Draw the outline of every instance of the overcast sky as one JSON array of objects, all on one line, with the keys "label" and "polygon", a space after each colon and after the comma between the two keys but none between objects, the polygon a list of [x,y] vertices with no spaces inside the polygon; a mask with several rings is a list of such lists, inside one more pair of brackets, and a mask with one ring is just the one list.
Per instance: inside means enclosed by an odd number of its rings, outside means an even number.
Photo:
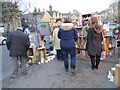
[{"label": "overcast sky", "polygon": [[24,0],[21,2],[21,6],[22,10],[23,10],[28,7],[28,3],[30,2],[30,7],[28,11],[29,12],[33,12],[35,7],[40,8],[40,9],[42,12],[44,7],[45,10],[49,10],[49,6],[52,5],[53,10],[55,10],[63,13],[72,12],[74,9],[79,11],[80,13],[84,14],[91,13],[97,11],[99,12],[100,11],[107,9],[111,3],[112,2],[115,0]]}]

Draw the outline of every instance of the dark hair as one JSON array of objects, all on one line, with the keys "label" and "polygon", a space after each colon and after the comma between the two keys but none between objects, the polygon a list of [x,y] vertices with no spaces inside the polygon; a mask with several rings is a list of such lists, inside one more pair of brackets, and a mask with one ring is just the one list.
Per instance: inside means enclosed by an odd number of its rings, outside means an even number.
[{"label": "dark hair", "polygon": [[59,19],[56,19],[56,24],[58,21],[62,21],[60,17]]}]

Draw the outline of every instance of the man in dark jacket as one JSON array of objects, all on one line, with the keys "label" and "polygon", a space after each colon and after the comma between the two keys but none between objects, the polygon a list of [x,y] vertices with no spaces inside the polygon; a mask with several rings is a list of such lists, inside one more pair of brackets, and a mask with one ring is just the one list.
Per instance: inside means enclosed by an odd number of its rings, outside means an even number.
[{"label": "man in dark jacket", "polygon": [[75,74],[76,60],[76,46],[75,42],[77,41],[78,37],[78,36],[77,32],[75,28],[72,27],[75,26],[71,23],[70,19],[66,19],[65,22],[64,22],[59,30],[58,35],[59,40],[60,38],[60,45],[63,57],[64,63],[64,64],[66,71],[68,71],[69,65],[68,58],[68,54],[70,54],[71,60],[71,64],[70,62],[71,66],[71,71],[74,75]]},{"label": "man in dark jacket", "polygon": [[[91,62],[92,66],[92,70],[96,69],[94,68],[98,69],[98,66],[100,62],[100,58],[102,50],[102,42],[103,38],[102,33],[102,29],[100,25],[98,25],[98,21],[96,17],[92,17],[91,19],[91,23],[92,23],[89,29],[88,28],[87,42],[86,48],[88,52],[88,55],[90,55]],[[95,63],[96,61],[96,65]]]},{"label": "man in dark jacket", "polygon": [[25,63],[25,59],[27,56],[27,52],[30,44],[29,39],[29,37],[24,33],[22,28],[19,28],[14,31],[9,32],[8,37],[6,41],[7,48],[9,51],[9,56],[10,56],[12,61],[14,65],[14,70],[12,76],[12,77],[16,77],[18,73],[18,59],[22,60],[21,61],[21,69],[23,74],[27,74],[27,71]]}]

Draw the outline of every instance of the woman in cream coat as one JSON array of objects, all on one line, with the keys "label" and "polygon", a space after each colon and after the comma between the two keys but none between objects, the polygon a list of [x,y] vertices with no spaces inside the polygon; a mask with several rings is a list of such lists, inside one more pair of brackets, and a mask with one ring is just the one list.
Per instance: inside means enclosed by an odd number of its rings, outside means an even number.
[{"label": "woman in cream coat", "polygon": [[58,37],[58,33],[61,23],[62,25],[62,20],[61,19],[57,19],[56,21],[55,28],[53,32],[53,36],[52,43],[54,44],[56,51],[57,56],[56,54],[57,60],[59,60],[64,61],[62,59],[62,55],[60,45],[60,39]]}]

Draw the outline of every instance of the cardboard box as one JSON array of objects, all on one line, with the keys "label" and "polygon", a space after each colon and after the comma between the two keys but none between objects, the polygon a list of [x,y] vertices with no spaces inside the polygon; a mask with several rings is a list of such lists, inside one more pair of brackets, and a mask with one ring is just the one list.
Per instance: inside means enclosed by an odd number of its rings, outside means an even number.
[{"label": "cardboard box", "polygon": [[115,67],[112,67],[111,70],[112,75],[115,76]]},{"label": "cardboard box", "polygon": [[120,64],[116,64],[115,68],[115,72],[114,83],[116,86],[120,87]]}]

